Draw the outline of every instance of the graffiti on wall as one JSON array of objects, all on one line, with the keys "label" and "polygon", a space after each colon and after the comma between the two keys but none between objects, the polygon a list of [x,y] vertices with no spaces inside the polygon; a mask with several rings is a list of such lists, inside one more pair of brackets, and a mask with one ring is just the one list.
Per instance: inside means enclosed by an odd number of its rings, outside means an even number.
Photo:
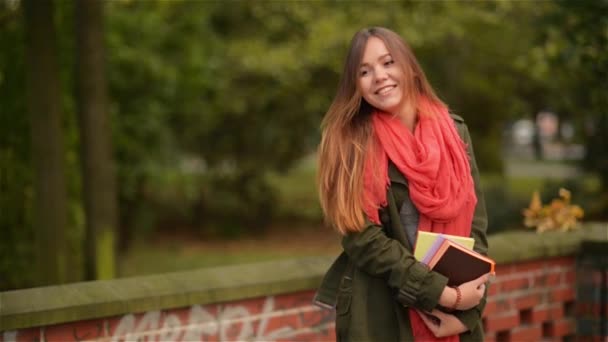
[{"label": "graffiti on wall", "polygon": [[311,296],[307,294],[273,296],[227,304],[217,304],[205,306],[195,305],[188,308],[147,312],[140,314],[128,314],[120,317],[83,321],[39,328],[4,332],[0,342],[9,342],[98,341],[118,342],[129,341],[241,341],[324,340],[333,339],[333,327],[334,317],[333,312],[311,305]]}]

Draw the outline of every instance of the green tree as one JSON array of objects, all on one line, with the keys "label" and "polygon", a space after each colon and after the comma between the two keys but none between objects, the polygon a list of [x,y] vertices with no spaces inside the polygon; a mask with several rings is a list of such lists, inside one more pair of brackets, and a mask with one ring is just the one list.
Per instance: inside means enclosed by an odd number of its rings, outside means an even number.
[{"label": "green tree", "polygon": [[586,152],[582,165],[585,169],[594,173],[599,177],[601,198],[590,211],[605,218],[608,206],[608,156],[608,97],[606,91],[608,76],[608,1],[574,2],[554,1],[554,6],[543,22],[548,28],[547,32],[541,36],[541,51],[546,58],[551,71],[547,81],[554,84],[552,88],[554,96],[552,103],[558,110],[565,113],[565,117],[577,123],[583,132],[582,137]]},{"label": "green tree", "polygon": [[[587,127],[585,141],[586,153],[584,164],[588,169],[597,173],[600,177],[603,191],[608,190],[608,127],[608,97],[606,93],[606,87],[608,83],[608,2],[604,1],[590,2],[564,2],[556,1],[556,10],[552,15],[554,27],[560,33],[562,46],[559,54],[555,55],[552,61],[556,68],[564,68],[568,71],[571,93],[569,107],[564,108],[570,112],[577,113],[585,119]],[[557,44],[561,43],[553,41],[549,43]]]},{"label": "green tree", "polygon": [[76,64],[77,97],[80,127],[80,140],[84,202],[86,221],[85,249],[86,269],[86,279],[110,279],[115,277],[115,234],[117,223],[117,205],[116,186],[108,117],[106,86],[103,14],[103,3],[98,0],[79,0],[75,3],[77,35]]},{"label": "green tree", "polygon": [[67,202],[64,151],[64,139],[61,121],[60,85],[55,43],[55,26],[53,20],[53,1],[24,1],[24,13],[26,40],[27,80],[27,99],[31,125],[31,139],[34,176],[34,209],[33,213],[36,242],[37,260],[39,265],[37,284],[44,285],[66,282],[68,278],[68,260],[66,238],[67,216]]},{"label": "green tree", "polygon": [[5,2],[0,2],[0,46],[2,50],[0,57],[0,93],[4,94],[0,98],[0,194],[0,230],[2,234],[0,241],[0,276],[3,280],[0,284],[0,290],[22,287],[34,283],[36,272],[34,250],[31,242],[34,238],[32,218],[33,196],[33,171],[31,167],[31,144],[29,120],[24,99],[25,87],[25,41],[23,33],[23,23],[21,11]]}]

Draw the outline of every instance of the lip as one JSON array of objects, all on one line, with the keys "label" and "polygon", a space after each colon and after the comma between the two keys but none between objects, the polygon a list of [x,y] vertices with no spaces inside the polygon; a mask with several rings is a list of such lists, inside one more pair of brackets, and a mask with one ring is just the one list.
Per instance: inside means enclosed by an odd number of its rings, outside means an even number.
[{"label": "lip", "polygon": [[396,88],[396,85],[394,84],[390,85],[386,85],[381,87],[374,91],[374,94],[379,95],[384,95],[379,93],[387,88],[391,88],[386,92],[390,92],[392,89]]}]

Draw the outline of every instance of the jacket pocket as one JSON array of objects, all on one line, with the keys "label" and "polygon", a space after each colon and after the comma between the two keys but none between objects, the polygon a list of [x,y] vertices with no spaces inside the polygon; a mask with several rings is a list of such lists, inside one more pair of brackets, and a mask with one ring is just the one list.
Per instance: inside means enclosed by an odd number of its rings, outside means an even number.
[{"label": "jacket pocket", "polygon": [[352,292],[350,291],[346,292],[340,291],[337,297],[336,310],[336,323],[335,321],[336,338],[337,342],[348,341],[348,335],[351,318],[351,310]]},{"label": "jacket pocket", "polygon": [[[353,281],[352,276],[353,276],[352,271],[347,273],[342,278],[340,284],[336,300],[336,322],[335,326],[336,332],[336,338],[338,342],[344,341],[348,341],[348,335],[351,322],[352,285]],[[346,269],[348,270],[352,270],[352,264]]]}]

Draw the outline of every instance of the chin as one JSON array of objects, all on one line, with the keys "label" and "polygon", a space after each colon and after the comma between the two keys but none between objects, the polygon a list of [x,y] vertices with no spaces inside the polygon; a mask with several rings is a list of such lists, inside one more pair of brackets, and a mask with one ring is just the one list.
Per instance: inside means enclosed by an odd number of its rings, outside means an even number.
[{"label": "chin", "polygon": [[375,107],[382,111],[388,112],[392,112],[398,109],[400,103],[400,99],[389,99],[384,101],[379,101],[373,106]]},{"label": "chin", "polygon": [[384,112],[391,113],[396,112],[398,108],[398,105],[394,104],[383,104],[375,107]]}]

